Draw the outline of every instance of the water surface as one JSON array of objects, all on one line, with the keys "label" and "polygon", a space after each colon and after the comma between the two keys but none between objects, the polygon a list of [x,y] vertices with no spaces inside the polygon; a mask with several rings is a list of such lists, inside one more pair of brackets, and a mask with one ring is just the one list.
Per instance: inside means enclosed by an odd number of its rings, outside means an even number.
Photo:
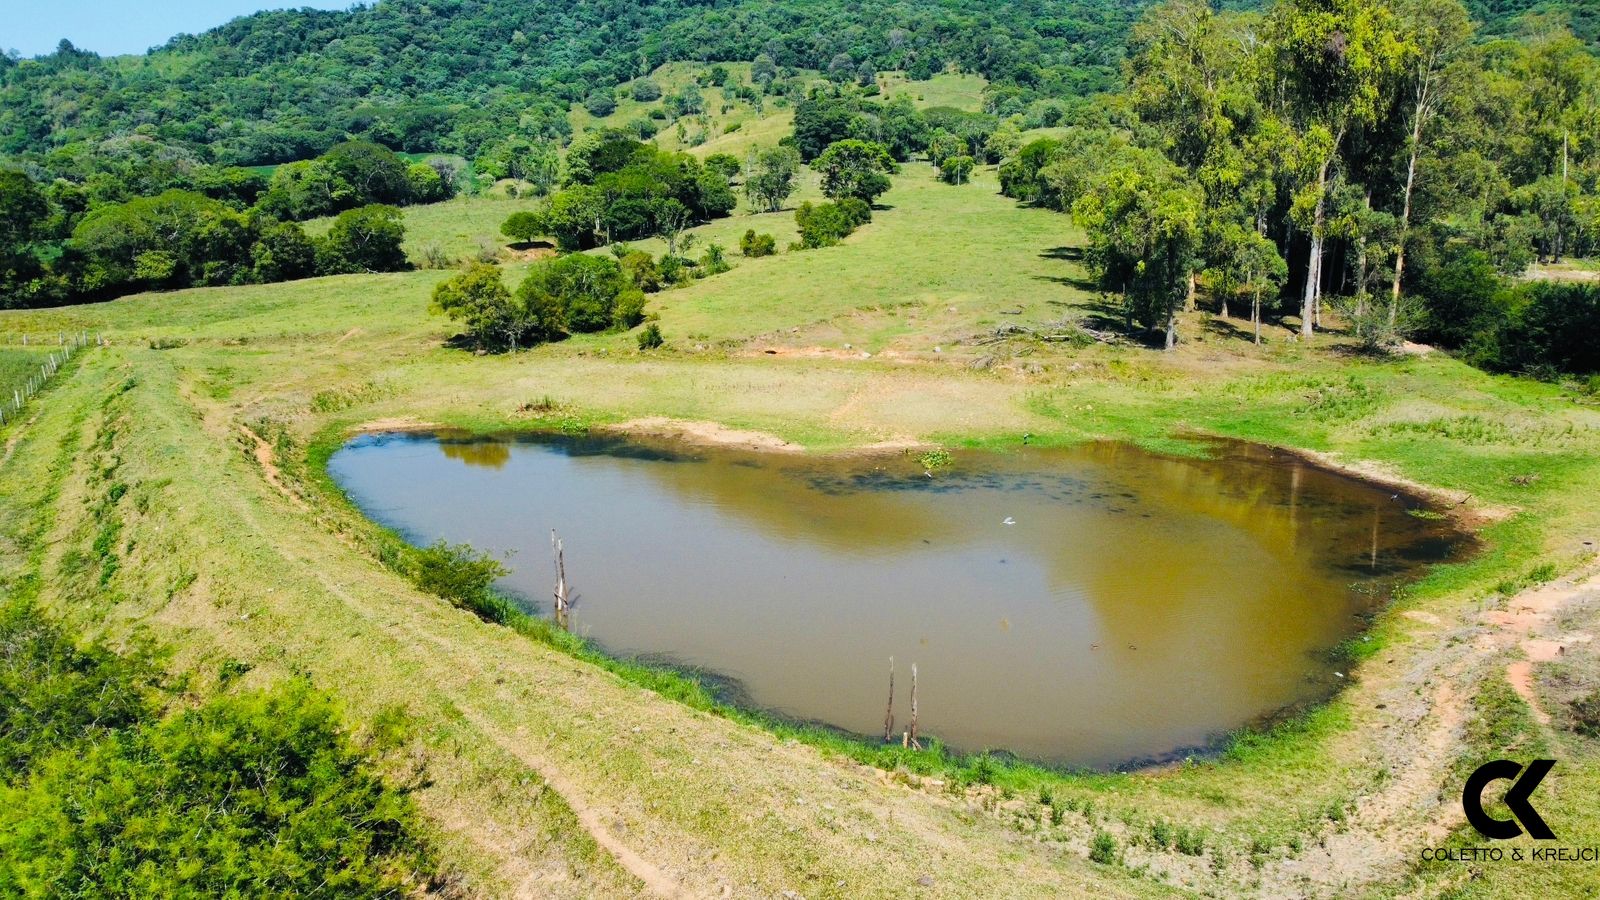
[{"label": "water surface", "polygon": [[509,555],[504,587],[536,611],[547,612],[554,578],[548,535],[555,527],[564,539],[569,579],[580,597],[571,626],[616,655],[652,658],[712,672],[741,702],[863,734],[882,734],[889,658],[897,660],[898,724],[905,726],[910,665],[918,664],[921,729],[960,749],[994,748],[1049,762],[1093,767],[1160,758],[1204,745],[1228,731],[1329,694],[1340,682],[1334,649],[1425,564],[1460,554],[1468,541],[1443,521],[1415,516],[1418,501],[1253,445],[1218,444],[1213,459],[1173,458],[1114,444],[1000,454],[958,453],[954,466],[928,474],[913,457],[830,459],[708,450],[590,437],[467,438],[392,433],[357,438],[332,457],[330,472],[365,512],[420,544],[442,538]]}]

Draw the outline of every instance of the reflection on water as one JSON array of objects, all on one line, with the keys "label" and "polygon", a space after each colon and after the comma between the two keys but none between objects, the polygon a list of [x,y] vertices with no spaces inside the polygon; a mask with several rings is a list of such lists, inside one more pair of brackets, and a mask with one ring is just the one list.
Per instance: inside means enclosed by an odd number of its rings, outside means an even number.
[{"label": "reflection on water", "polygon": [[[918,665],[922,729],[961,749],[1002,748],[1041,760],[1091,766],[1165,756],[1295,704],[1323,697],[1338,683],[1327,654],[1423,564],[1451,557],[1469,545],[1449,524],[1408,515],[1417,502],[1260,447],[1221,443],[1210,460],[1162,457],[1119,444],[959,456],[957,466],[929,476],[909,458],[821,459],[704,451],[593,438],[468,439],[422,435],[381,435],[351,441],[329,464],[334,477],[370,515],[421,543],[442,538],[512,555],[505,587],[541,608],[553,584],[548,532],[559,529],[579,601],[573,626],[614,653],[664,659],[715,672],[752,704],[865,734],[881,731],[889,658]],[[898,720],[907,717],[903,676]]]}]

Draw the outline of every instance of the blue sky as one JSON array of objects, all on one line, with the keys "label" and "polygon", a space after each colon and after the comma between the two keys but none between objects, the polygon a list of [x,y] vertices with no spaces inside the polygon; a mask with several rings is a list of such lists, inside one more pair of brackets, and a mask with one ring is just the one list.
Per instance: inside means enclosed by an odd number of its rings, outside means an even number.
[{"label": "blue sky", "polygon": [[181,32],[200,32],[240,16],[264,9],[306,6],[327,9],[342,9],[351,5],[352,0],[0,0],[0,51],[16,49],[26,57],[51,52],[64,36],[77,46],[106,55],[142,52]]}]

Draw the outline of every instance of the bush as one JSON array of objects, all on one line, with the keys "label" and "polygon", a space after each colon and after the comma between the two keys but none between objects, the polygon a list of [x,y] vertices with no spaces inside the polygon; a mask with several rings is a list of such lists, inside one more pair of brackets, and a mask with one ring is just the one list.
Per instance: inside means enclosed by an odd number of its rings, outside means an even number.
[{"label": "bush", "polygon": [[614,308],[613,317],[615,327],[624,330],[631,329],[643,321],[646,302],[645,294],[637,288],[632,288],[624,291],[618,295]]},{"label": "bush", "polygon": [[946,157],[939,165],[940,177],[944,182],[951,184],[963,184],[968,181],[975,166],[975,161],[973,157],[964,155]]},{"label": "bush", "polygon": [[431,545],[414,551],[408,569],[409,577],[418,588],[447,600],[455,606],[481,612],[494,581],[510,572],[499,560],[478,551],[468,544],[452,544],[442,540]]},{"label": "bush", "polygon": [[652,322],[640,333],[637,340],[638,348],[642,351],[657,349],[664,345],[664,339],[658,324]]},{"label": "bush", "polygon": [[663,92],[657,83],[649,79],[640,79],[633,84],[633,98],[641,102],[650,102],[660,99]]},{"label": "bush", "polygon": [[758,234],[752,229],[748,229],[740,240],[740,249],[743,256],[751,258],[756,258],[773,255],[775,251],[776,244],[774,236],[769,233]]},{"label": "bush", "polygon": [[1538,282],[1524,287],[1520,293],[1517,311],[1510,323],[1502,328],[1496,367],[1510,371],[1533,372],[1545,369],[1579,375],[1600,372],[1600,346],[1593,337],[1600,330],[1600,284]]},{"label": "bush", "polygon": [[698,274],[702,277],[724,273],[730,270],[732,266],[727,262],[724,248],[720,244],[710,243],[706,247],[701,256]]},{"label": "bush", "polygon": [[1571,704],[1572,730],[1590,738],[1600,737],[1600,690],[1596,690],[1576,700]]},{"label": "bush", "polygon": [[[13,602],[0,609],[0,886],[5,896],[294,896],[324,893],[350,897],[401,894],[414,887],[427,854],[412,838],[413,809],[404,793],[386,787],[341,732],[332,700],[297,681],[264,693],[220,697],[162,720],[159,716],[156,668],[147,657],[121,657],[97,644],[81,644],[29,606]],[[225,684],[250,667],[231,659],[218,674]]]},{"label": "bush", "polygon": [[[537,311],[547,326],[555,326],[556,331],[595,332],[610,328],[615,321],[618,298],[633,286],[615,259],[587,254],[571,254],[532,267],[517,293],[518,301],[528,310]],[[551,339],[555,334],[545,327],[543,340]]]},{"label": "bush", "polygon": [[1174,837],[1174,843],[1177,850],[1184,855],[1193,856],[1199,856],[1204,853],[1205,841],[1204,832],[1185,826],[1178,829]]},{"label": "bush", "polygon": [[393,206],[371,205],[339,213],[319,250],[319,267],[326,273],[387,272],[409,270],[410,265],[402,247],[405,232],[402,213]]},{"label": "bush", "polygon": [[651,255],[645,251],[624,249],[617,259],[620,267],[635,287],[644,292],[655,292],[661,289],[662,283],[661,273]]},{"label": "bush", "polygon": [[203,706],[80,749],[64,750],[39,763],[31,779],[0,792],[0,881],[25,896],[290,896],[326,893],[349,897],[403,893],[418,850],[409,835],[414,813],[404,796],[385,787],[341,735],[333,703],[299,683],[273,693],[217,698]]},{"label": "bush", "polygon": [[1089,857],[1092,861],[1102,864],[1111,864],[1117,861],[1118,855],[1118,844],[1116,838],[1107,831],[1101,830],[1096,832],[1090,844]]},{"label": "bush", "polygon": [[798,246],[807,249],[832,246],[854,231],[856,226],[870,220],[870,209],[865,202],[853,197],[836,203],[813,204],[809,202],[802,203],[796,211],[795,216],[801,239]]},{"label": "bush", "polygon": [[609,91],[595,91],[584,101],[584,106],[591,115],[601,118],[608,116],[616,110],[616,102]]},{"label": "bush", "polygon": [[154,670],[142,658],[123,658],[97,645],[79,646],[67,633],[43,618],[32,607],[12,602],[0,607],[0,739],[0,781],[29,770],[34,759],[85,740],[90,740],[134,723],[151,712],[148,690],[154,683]]},{"label": "bush", "polygon": [[1508,318],[1511,296],[1489,257],[1481,251],[1462,247],[1451,247],[1441,264],[1424,273],[1419,280],[1418,293],[1424,298],[1425,308],[1422,331],[1427,340],[1448,348],[1464,348],[1487,341],[1492,344],[1492,336]]},{"label": "bush", "polygon": [[516,242],[523,243],[530,243],[537,237],[546,233],[545,221],[536,211],[520,211],[509,216],[501,226],[501,233]]}]

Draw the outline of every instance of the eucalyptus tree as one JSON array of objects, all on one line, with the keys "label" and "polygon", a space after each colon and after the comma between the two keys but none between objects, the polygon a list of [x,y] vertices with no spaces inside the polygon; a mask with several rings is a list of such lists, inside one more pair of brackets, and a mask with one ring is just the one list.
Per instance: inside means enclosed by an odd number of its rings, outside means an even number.
[{"label": "eucalyptus tree", "polygon": [[[1255,210],[1246,195],[1246,182],[1255,179],[1255,163],[1244,154],[1241,142],[1259,116],[1253,83],[1247,79],[1258,16],[1216,13],[1202,0],[1171,0],[1149,9],[1132,31],[1126,69],[1133,108],[1142,122],[1153,127],[1164,153],[1197,182],[1205,197],[1202,212],[1203,251],[1210,269],[1222,271],[1228,267],[1226,257],[1236,243],[1233,233],[1251,222]],[[1185,296],[1192,305],[1195,285],[1192,278]]]},{"label": "eucalyptus tree", "polygon": [[1164,332],[1164,347],[1170,351],[1176,344],[1176,317],[1188,292],[1190,281],[1199,265],[1204,197],[1191,179],[1158,152],[1130,149],[1086,189],[1073,205],[1073,217],[1089,236],[1085,259],[1104,287],[1124,292],[1128,316],[1146,328]]},{"label": "eucalyptus tree", "polygon": [[1308,340],[1312,335],[1316,306],[1320,299],[1324,246],[1327,235],[1329,184],[1344,142],[1353,129],[1374,124],[1385,109],[1385,92],[1408,54],[1388,5],[1373,0],[1281,0],[1268,15],[1262,69],[1268,101],[1299,130],[1308,157],[1303,180],[1296,188],[1292,208],[1297,224],[1309,235],[1309,251],[1301,308],[1301,335]]},{"label": "eucalyptus tree", "polygon": [[1433,125],[1450,92],[1470,82],[1474,67],[1464,58],[1474,29],[1460,0],[1398,0],[1396,11],[1406,44],[1407,54],[1402,69],[1403,94],[1410,126],[1405,150],[1406,172],[1398,217],[1388,319],[1391,329],[1396,325],[1419,161],[1434,133]]}]

